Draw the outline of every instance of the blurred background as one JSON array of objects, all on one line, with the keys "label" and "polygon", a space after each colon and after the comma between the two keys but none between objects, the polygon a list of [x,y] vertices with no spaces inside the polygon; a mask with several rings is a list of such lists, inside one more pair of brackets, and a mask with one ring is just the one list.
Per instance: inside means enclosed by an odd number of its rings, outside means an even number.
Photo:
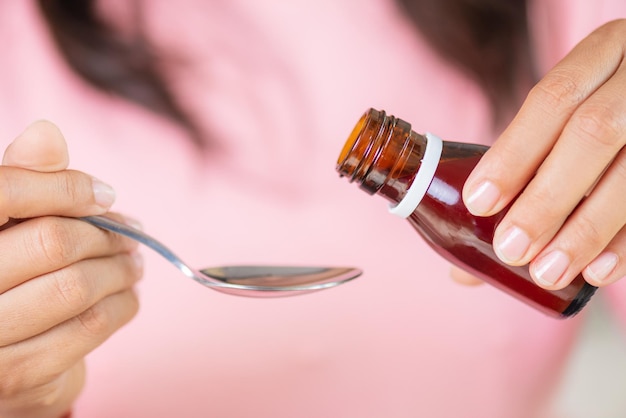
[{"label": "blurred background", "polygon": [[602,302],[602,296],[600,291],[592,300],[587,308],[590,314],[586,319],[586,323],[580,336],[581,341],[573,353],[558,396],[557,409],[565,418],[626,418],[626,341],[623,330],[617,322],[609,316]]}]

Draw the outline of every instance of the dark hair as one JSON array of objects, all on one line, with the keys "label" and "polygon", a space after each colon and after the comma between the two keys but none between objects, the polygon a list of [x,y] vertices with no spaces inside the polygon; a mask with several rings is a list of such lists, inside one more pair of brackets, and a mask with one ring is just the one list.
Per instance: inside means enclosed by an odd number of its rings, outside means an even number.
[{"label": "dark hair", "polygon": [[[529,51],[525,0],[395,0],[434,49],[453,64],[464,71],[480,85],[492,104],[496,121],[519,100],[515,91],[516,80],[529,74],[532,68]],[[161,74],[158,57],[140,30],[131,35],[122,35],[98,17],[94,0],[38,0],[39,6],[62,55],[73,70],[88,82],[101,89],[121,96],[153,111],[165,115],[188,129],[198,145],[208,145],[206,139],[202,140],[196,125],[171,93]]]},{"label": "dark hair", "polygon": [[491,103],[495,121],[499,122],[520,104],[519,82],[532,82],[535,78],[533,72],[534,66],[531,56],[528,28],[526,0],[396,0],[409,18],[415,23],[415,27],[441,56],[471,77],[482,89]]},{"label": "dark hair", "polygon": [[92,85],[104,91],[118,95],[157,113],[168,117],[188,130],[192,138],[199,146],[206,147],[209,143],[201,138],[200,131],[188,113],[184,111],[171,92],[161,73],[159,57],[144,36],[140,28],[132,34],[122,34],[115,30],[97,15],[95,0],[38,0],[41,11],[50,28],[50,32],[66,62],[78,75]]}]

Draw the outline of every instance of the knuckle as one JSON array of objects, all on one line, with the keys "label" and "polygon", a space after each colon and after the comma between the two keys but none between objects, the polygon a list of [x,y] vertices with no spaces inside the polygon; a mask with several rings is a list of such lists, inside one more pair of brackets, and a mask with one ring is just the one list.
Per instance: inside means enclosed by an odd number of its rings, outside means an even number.
[{"label": "knuckle", "polygon": [[92,291],[85,281],[77,268],[67,268],[52,274],[52,295],[71,312],[75,312],[80,311],[90,304],[92,300]]},{"label": "knuckle", "polygon": [[[514,205],[507,215],[517,225],[527,233],[533,242],[542,243],[546,243],[551,240],[563,224],[565,220],[563,216],[564,210],[563,206],[555,203],[560,202],[558,189],[550,183],[542,187],[536,187],[530,192],[523,193],[521,198]],[[538,222],[536,216],[532,215],[537,213],[541,213],[541,222]],[[524,208],[533,208],[532,212]]]},{"label": "knuckle", "polygon": [[607,245],[609,240],[606,238],[600,226],[593,216],[585,213],[581,213],[576,217],[571,229],[573,234],[570,243],[578,248],[584,247],[585,248],[603,248]]},{"label": "knuckle", "polygon": [[66,260],[73,258],[76,254],[77,242],[73,233],[61,222],[57,219],[53,218],[43,218],[36,229],[36,237],[35,241],[43,257],[52,265],[57,265],[64,264]]},{"label": "knuckle", "polygon": [[24,378],[22,373],[9,372],[3,375],[2,379],[0,379],[0,400],[9,399],[13,398],[23,391],[24,386],[23,382]]},{"label": "knuckle", "polygon": [[625,116],[620,114],[615,107],[603,101],[602,103],[588,104],[580,109],[573,121],[574,125],[573,127],[579,134],[583,140],[589,141],[591,147],[599,146],[613,148],[621,148],[622,135],[621,134],[624,130],[625,120]]},{"label": "knuckle", "polygon": [[[23,362],[12,359],[4,359],[0,363],[0,376],[3,376],[0,380],[0,400],[7,399],[12,399],[27,389],[31,385],[30,381],[31,379],[29,373],[24,367]],[[5,357],[6,353],[2,353],[1,357]],[[14,357],[9,354],[8,357]]]},{"label": "knuckle", "polygon": [[[560,201],[559,196],[562,191],[555,184],[548,182],[539,187],[534,188],[532,193],[525,193],[527,201],[524,206],[535,208],[536,213],[541,213],[545,224],[554,225],[557,219],[562,216],[563,208],[557,204]],[[536,223],[532,223],[528,225],[529,229],[536,229],[538,225]],[[525,216],[525,218],[529,218],[532,222],[533,217]]]},{"label": "knuckle", "polygon": [[110,325],[108,312],[101,302],[92,306],[80,314],[76,318],[80,325],[81,333],[89,338],[93,338],[100,339],[101,335],[109,333]]},{"label": "knuckle", "polygon": [[57,185],[60,195],[65,197],[68,202],[77,203],[82,201],[81,184],[78,177],[72,174],[75,173],[70,171],[66,171],[61,173],[57,177]]},{"label": "knuckle", "polygon": [[64,373],[56,373],[46,377],[46,382],[39,384],[28,392],[28,404],[35,407],[46,407],[57,402],[57,401],[63,397],[68,383],[62,377]]},{"label": "knuckle", "polygon": [[32,360],[22,359],[19,361],[13,361],[8,363],[10,367],[4,367],[4,364],[0,364],[0,403],[8,403],[27,404],[33,407],[49,405],[53,400],[58,398],[63,392],[63,382],[60,378],[61,372],[51,369],[46,368],[41,362],[34,363]]},{"label": "knuckle", "polygon": [[553,70],[531,89],[529,96],[534,102],[539,103],[551,113],[571,112],[584,99],[584,92],[573,71],[559,70]]}]

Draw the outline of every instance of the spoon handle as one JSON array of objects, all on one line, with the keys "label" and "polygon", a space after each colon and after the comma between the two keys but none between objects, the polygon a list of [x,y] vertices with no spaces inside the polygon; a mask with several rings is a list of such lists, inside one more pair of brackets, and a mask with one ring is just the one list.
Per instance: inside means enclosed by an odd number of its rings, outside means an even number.
[{"label": "spoon handle", "polygon": [[97,215],[77,218],[98,227],[107,230],[123,235],[139,242],[151,248],[177,267],[186,275],[194,280],[198,280],[198,276],[191,267],[184,262],[166,246],[154,238],[146,234],[139,230],[122,223],[113,220],[104,216]]},{"label": "spoon handle", "polygon": [[[120,234],[144,244],[162,256],[179,269],[183,274],[201,284],[220,292],[241,296],[254,297],[274,297],[289,294],[307,293],[336,286],[359,276],[362,272],[357,269],[339,269],[338,273],[333,270],[333,275],[320,280],[302,284],[302,283],[293,284],[285,283],[278,285],[259,284],[254,281],[248,284],[230,282],[226,278],[213,274],[216,269],[222,272],[227,271],[231,273],[235,271],[250,270],[250,266],[233,266],[209,269],[199,271],[192,268],[184,262],[167,247],[156,239],[139,230],[106,217],[97,215],[76,218],[105,230]],[[274,266],[271,270],[272,274],[264,270],[264,274],[249,277],[265,282],[270,278],[285,272],[285,267],[278,267]],[[296,280],[305,273],[301,272],[297,275],[290,275]]]}]

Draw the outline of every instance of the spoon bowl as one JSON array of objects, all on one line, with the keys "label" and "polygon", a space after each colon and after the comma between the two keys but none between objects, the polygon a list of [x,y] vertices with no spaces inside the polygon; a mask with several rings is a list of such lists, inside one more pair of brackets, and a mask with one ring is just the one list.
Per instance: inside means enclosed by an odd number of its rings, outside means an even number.
[{"label": "spoon bowl", "polygon": [[152,237],[137,229],[103,216],[90,216],[77,218],[100,228],[129,237],[151,248],[177,267],[183,274],[201,284],[215,290],[233,295],[251,297],[270,297],[289,296],[317,291],[334,287],[354,279],[363,273],[360,269],[348,267],[271,266],[251,265],[212,267],[197,270],[192,268],[176,255],[167,247]]}]

